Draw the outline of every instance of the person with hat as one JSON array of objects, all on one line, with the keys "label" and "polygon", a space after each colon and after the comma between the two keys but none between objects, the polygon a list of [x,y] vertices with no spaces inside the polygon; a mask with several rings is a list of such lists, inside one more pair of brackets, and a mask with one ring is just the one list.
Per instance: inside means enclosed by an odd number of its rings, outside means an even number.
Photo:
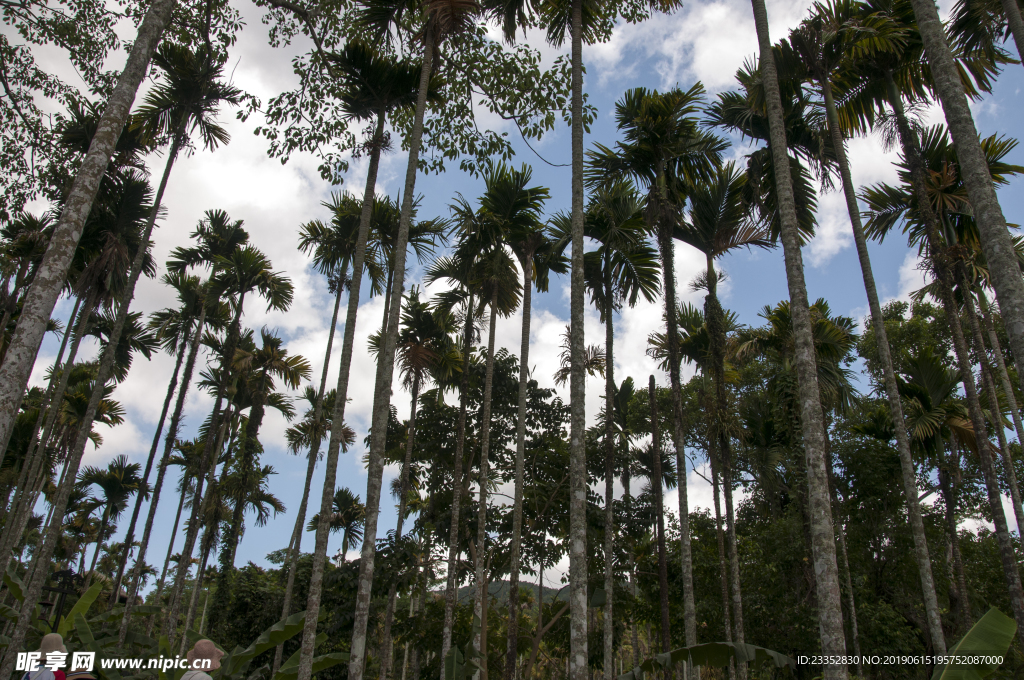
[{"label": "person with hat", "polygon": [[64,671],[59,669],[52,670],[46,666],[48,661],[52,662],[54,658],[59,660],[59,665],[63,666],[66,659],[67,650],[63,642],[62,636],[56,633],[50,633],[43,637],[38,651],[41,655],[36,671],[27,671],[22,680],[66,680]]},{"label": "person with hat", "polygon": [[[204,671],[208,670],[212,671],[220,668],[220,660],[224,653],[211,640],[203,639],[196,642],[186,655],[190,669],[182,676],[181,680],[212,680],[211,676]],[[202,663],[209,660],[209,664]]]}]

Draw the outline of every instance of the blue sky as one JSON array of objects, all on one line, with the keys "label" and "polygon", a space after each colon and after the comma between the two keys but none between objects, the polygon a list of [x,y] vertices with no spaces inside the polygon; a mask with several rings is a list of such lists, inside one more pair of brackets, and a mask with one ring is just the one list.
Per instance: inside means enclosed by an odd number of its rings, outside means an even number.
[{"label": "blue sky", "polygon": [[[297,154],[286,166],[266,156],[265,140],[252,135],[258,117],[241,124],[227,111],[221,117],[233,136],[232,143],[215,153],[200,152],[177,163],[168,188],[168,215],[155,236],[157,261],[163,263],[174,246],[184,245],[203,211],[218,207],[246,223],[253,240],[296,285],[296,301],[289,313],[267,313],[253,300],[243,321],[254,329],[266,324],[286,338],[289,351],[308,357],[319,380],[332,302],[325,283],[296,249],[298,225],[327,214],[320,204],[333,190],[318,177],[315,158]],[[584,49],[588,72],[584,85],[599,116],[585,142],[610,145],[618,138],[613,117],[615,101],[630,87],[687,88],[700,79],[712,95],[734,87],[733,72],[757,49],[749,3],[744,0],[694,0],[678,13],[634,26],[619,26],[609,43]],[[819,234],[804,250],[808,295],[827,298],[834,312],[861,319],[868,309],[842,196],[834,193],[820,197]],[[140,361],[115,395],[126,407],[128,423],[108,431],[100,426],[105,445],[87,451],[85,464],[102,465],[121,452],[144,464],[174,362],[162,354],[150,362]],[[302,490],[306,461],[284,452],[285,419],[271,412],[263,429],[264,461],[277,469],[272,488],[289,510],[262,528],[249,527],[239,548],[238,561],[266,565],[265,554],[287,545]],[[723,305],[737,313],[742,324],[757,325],[759,311],[788,297],[781,250],[741,252],[727,256],[721,263],[729,277],[722,290]],[[361,300],[348,418],[357,433],[357,447],[340,458],[338,482],[365,498],[362,440],[368,426],[374,367],[366,351],[366,336],[381,325],[382,299]],[[248,23],[231,57],[235,84],[265,99],[292,86],[291,57],[301,46],[281,51],[268,47],[258,8],[239,6]],[[551,386],[562,332],[568,320],[568,278],[555,279],[548,294],[535,295],[530,364],[540,382]],[[627,310],[616,321],[616,377],[642,379],[654,372],[662,384],[667,380],[644,354],[647,335],[661,323],[658,304]],[[880,245],[869,246],[875,275],[882,300],[902,298],[922,284],[915,256],[897,236]],[[973,106],[980,133],[1018,134],[1024,68],[1011,65],[998,81],[993,95]],[[416,192],[425,195],[420,216],[446,216],[456,190],[471,200],[481,192],[482,181],[451,170],[443,176],[419,176]],[[884,153],[876,139],[864,138],[848,143],[854,179],[858,185],[894,180],[893,155]],[[551,188],[550,213],[569,208],[570,169],[550,167],[519,141],[514,162],[533,165],[535,182]],[[147,561],[160,567],[167,546],[176,501],[173,475],[169,475]],[[677,285],[683,298],[698,304],[703,298],[688,291],[687,283],[704,267],[703,256],[681,244],[677,246]],[[773,38],[778,39],[801,19],[808,2],[769,1]],[[150,312],[174,304],[173,294],[153,281],[143,281],[132,309]],[[569,128],[560,127],[533,146],[551,162],[569,163]],[[404,176],[405,156],[394,153],[382,162],[378,192],[396,196]],[[191,389],[183,436],[191,436],[212,405],[210,396]],[[1021,222],[1023,180],[1015,179],[999,193],[1008,222]],[[519,352],[519,315],[498,323],[498,345]],[[690,506],[711,506],[709,485],[690,473]],[[37,383],[56,353],[57,342],[47,339],[32,377]],[[343,188],[361,193],[365,175],[365,161],[355,161]],[[392,498],[384,498],[379,535],[394,527],[396,514]],[[587,412],[591,419],[600,406],[600,381],[588,383]],[[588,309],[586,329],[590,343],[603,339],[596,312]],[[396,381],[394,402],[403,418],[408,412],[408,397]],[[328,384],[336,382],[341,330],[339,326]],[[311,508],[317,507],[323,479],[322,464],[314,480]],[[538,33],[532,42],[550,62],[559,52],[544,44]],[[1016,149],[1008,160],[1024,164],[1024,151]],[[423,269],[413,266],[410,283],[419,283]],[[65,318],[72,306],[63,300],[56,313]],[[312,550],[312,534],[304,534],[303,549]],[[340,547],[340,537],[332,538],[329,555]],[[941,115],[933,109],[926,120],[938,123]],[[384,489],[398,469],[387,469]],[[741,144],[730,152],[739,159],[745,149]],[[677,507],[673,490],[668,507]]]}]

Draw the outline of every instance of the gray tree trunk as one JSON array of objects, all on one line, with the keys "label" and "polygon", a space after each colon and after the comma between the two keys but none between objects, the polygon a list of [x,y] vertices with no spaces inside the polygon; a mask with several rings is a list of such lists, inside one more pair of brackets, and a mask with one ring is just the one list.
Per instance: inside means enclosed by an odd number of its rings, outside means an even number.
[{"label": "gray tree trunk", "polygon": [[442,632],[441,667],[441,675],[440,680],[444,680],[444,665],[451,647],[454,622],[454,614],[457,597],[457,561],[459,552],[460,522],[461,503],[464,491],[463,480],[464,452],[469,384],[470,356],[473,339],[473,295],[471,291],[467,299],[463,341],[463,361],[460,391],[460,406],[455,454],[452,473],[452,487],[453,491],[445,597],[445,612]]},{"label": "gray tree trunk", "polygon": [[[410,414],[405,453],[401,475],[399,509],[395,537],[396,546],[401,539],[407,506],[412,459],[415,440],[415,424],[420,386],[420,377],[416,375],[412,388]],[[380,676],[381,680],[387,680],[391,677],[393,657],[393,642],[391,630],[393,624],[397,589],[396,585],[393,581],[389,589],[385,616],[382,647],[383,651]],[[414,598],[410,592],[410,607]],[[408,647],[406,646],[406,662],[407,658]]]},{"label": "gray tree trunk", "polygon": [[1006,396],[1008,408],[1011,412],[1017,438],[1019,443],[1024,447],[1024,426],[1003,356],[1001,345],[996,334],[986,297],[983,290],[979,288],[978,293],[979,304],[982,314],[982,318],[996,362],[1001,385]]},{"label": "gray tree trunk", "polygon": [[503,680],[514,680],[518,655],[519,613],[519,586],[521,566],[521,549],[525,455],[527,392],[529,373],[529,360],[532,296],[533,253],[529,252],[519,260],[523,271],[522,329],[521,334],[520,369],[518,392],[516,432],[516,446],[512,535],[510,544],[509,613],[507,647]]},{"label": "gray tree trunk", "polygon": [[[488,603],[487,552],[486,541],[487,491],[489,468],[490,422],[491,424],[495,337],[496,331],[498,289],[495,284],[491,299],[487,354],[481,420],[481,447],[478,483],[479,491],[477,515],[476,560],[475,568],[476,594],[474,605],[474,614],[482,624],[476,643],[476,647],[486,660],[486,610]],[[479,673],[480,680],[487,680],[487,669],[485,663]]]},{"label": "gray tree trunk", "polygon": [[[383,471],[383,452],[386,445],[387,423],[390,412],[390,401],[401,299],[404,283],[407,242],[414,199],[415,183],[422,137],[429,78],[431,72],[434,43],[432,30],[428,25],[424,41],[425,46],[403,195],[398,237],[395,245],[394,280],[388,322],[388,332],[384,340],[384,350],[379,358],[384,364],[381,377],[376,386],[371,429],[364,534],[356,596],[353,637],[350,651],[349,680],[362,680],[364,668],[366,636],[372,587],[380,493]],[[309,680],[311,667],[316,617],[312,607],[307,605],[307,624],[303,634],[303,642],[297,680]],[[315,594],[317,612],[319,608],[320,584],[316,583],[315,593],[311,583],[309,603],[312,606]],[[321,527],[325,529],[328,504],[321,514]],[[342,404],[345,400],[339,389],[338,400]],[[320,539],[320,531],[318,527],[318,548]]]},{"label": "gray tree trunk", "polygon": [[[846,649],[834,534],[827,487],[824,425],[816,373],[816,362],[793,191],[781,96],[764,0],[752,0],[769,122],[770,144],[775,172],[777,196],[796,347],[795,357],[803,439],[807,464],[808,500],[813,565],[818,606],[819,632],[824,656],[844,657]],[[844,664],[829,664],[824,667],[824,680],[846,680],[848,673]]]},{"label": "gray tree trunk", "polygon": [[[729,579],[729,572],[726,552],[719,491],[720,476],[719,471],[719,457],[715,451],[716,447],[714,438],[710,438],[709,443],[709,460],[711,467],[716,527],[716,536],[720,575],[720,587],[722,603],[724,633],[726,642],[733,642],[730,610]],[[730,661],[729,672],[731,678],[735,678],[735,665]]]},{"label": "gray tree trunk", "polygon": [[614,611],[613,607],[614,593],[614,546],[615,542],[614,497],[615,449],[613,423],[615,382],[613,348],[614,350],[613,304],[611,276],[611,264],[609,260],[609,251],[606,246],[604,258],[605,334],[605,441],[605,487],[604,586],[606,601],[604,606],[603,637],[603,672],[604,680],[613,680],[614,672]]},{"label": "gray tree trunk", "polygon": [[570,645],[567,680],[588,680],[588,659],[587,592],[588,576],[586,542],[586,516],[588,484],[585,441],[586,419],[585,407],[586,377],[583,363],[585,354],[584,311],[585,307],[584,254],[583,119],[582,0],[571,0],[571,134],[572,156],[571,189],[571,241],[570,347],[571,363],[570,388],[570,525],[569,529]]},{"label": "gray tree trunk", "polygon": [[[939,99],[955,146],[963,180],[978,226],[982,248],[990,269],[990,276],[1014,356],[1024,357],[1024,285],[1013,244],[989,173],[988,166],[962,85],[958,68],[950,50],[933,0],[911,0],[914,12]],[[1024,371],[1020,377],[1024,381]]]},{"label": "gray tree trunk", "polygon": [[1001,0],[1001,4],[1009,26],[1018,55],[1024,54],[1024,18],[1017,0]]},{"label": "gray tree trunk", "polygon": [[665,531],[663,497],[663,477],[661,463],[661,446],[656,395],[656,384],[653,374],[649,379],[649,393],[652,445],[653,474],[650,482],[654,492],[658,557],[659,605],[660,613],[659,625],[661,640],[661,653],[670,652],[670,622],[668,597],[667,554],[665,538]]},{"label": "gray tree trunk", "polygon": [[[0,369],[0,449],[5,451],[47,323],[65,282],[66,274],[81,236],[84,225],[120,135],[128,118],[130,109],[151,57],[161,38],[176,4],[175,0],[154,0],[146,12],[124,68],[99,120],[96,131],[78,172],[30,289],[26,294],[19,322]],[[14,665],[14,654],[7,654],[0,670],[7,677]],[[19,639],[9,650],[19,649],[23,639]]]},{"label": "gray tree trunk", "polygon": [[946,648],[924,527],[919,505],[917,476],[910,449],[910,440],[907,430],[883,317],[861,220],[861,216],[841,128],[830,81],[823,77],[821,84],[824,95],[828,125],[840,170],[844,193],[869,306],[876,343],[880,358],[887,401],[892,417],[899,456],[919,578],[921,585],[930,640],[936,655],[945,654]]}]

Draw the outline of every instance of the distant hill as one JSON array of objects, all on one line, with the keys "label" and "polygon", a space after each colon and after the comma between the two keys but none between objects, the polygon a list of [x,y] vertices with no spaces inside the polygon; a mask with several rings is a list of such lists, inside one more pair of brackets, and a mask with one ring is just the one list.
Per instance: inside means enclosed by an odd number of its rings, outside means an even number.
[{"label": "distant hill", "polygon": [[[490,597],[502,603],[507,603],[509,584],[507,580],[490,582],[488,590]],[[568,601],[568,588],[561,590],[544,586],[543,591],[544,601],[549,603],[556,600],[563,601]],[[472,602],[476,591],[474,585],[460,587],[458,591],[458,601],[463,604]],[[536,598],[537,590],[536,582],[528,582],[520,581],[520,592],[526,591],[531,598]],[[443,587],[439,590],[434,591],[436,595],[443,596]]]}]

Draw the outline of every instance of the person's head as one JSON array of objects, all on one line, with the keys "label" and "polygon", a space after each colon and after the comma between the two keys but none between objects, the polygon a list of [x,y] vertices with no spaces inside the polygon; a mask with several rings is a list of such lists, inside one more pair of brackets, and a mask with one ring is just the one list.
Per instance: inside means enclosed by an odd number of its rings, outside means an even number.
[{"label": "person's head", "polygon": [[[203,639],[196,642],[186,656],[189,662],[190,668],[197,670],[215,670],[220,668],[220,659],[225,653],[217,648],[213,642],[207,639]],[[203,664],[195,664],[201,660],[210,660],[209,668]]]},{"label": "person's head", "polygon": [[63,640],[61,635],[56,633],[51,633],[45,635],[42,639],[38,651],[44,655],[55,652],[67,653],[66,647],[64,645]]},{"label": "person's head", "polygon": [[97,680],[95,675],[93,675],[91,671],[78,670],[80,671],[66,672],[66,680]]}]

